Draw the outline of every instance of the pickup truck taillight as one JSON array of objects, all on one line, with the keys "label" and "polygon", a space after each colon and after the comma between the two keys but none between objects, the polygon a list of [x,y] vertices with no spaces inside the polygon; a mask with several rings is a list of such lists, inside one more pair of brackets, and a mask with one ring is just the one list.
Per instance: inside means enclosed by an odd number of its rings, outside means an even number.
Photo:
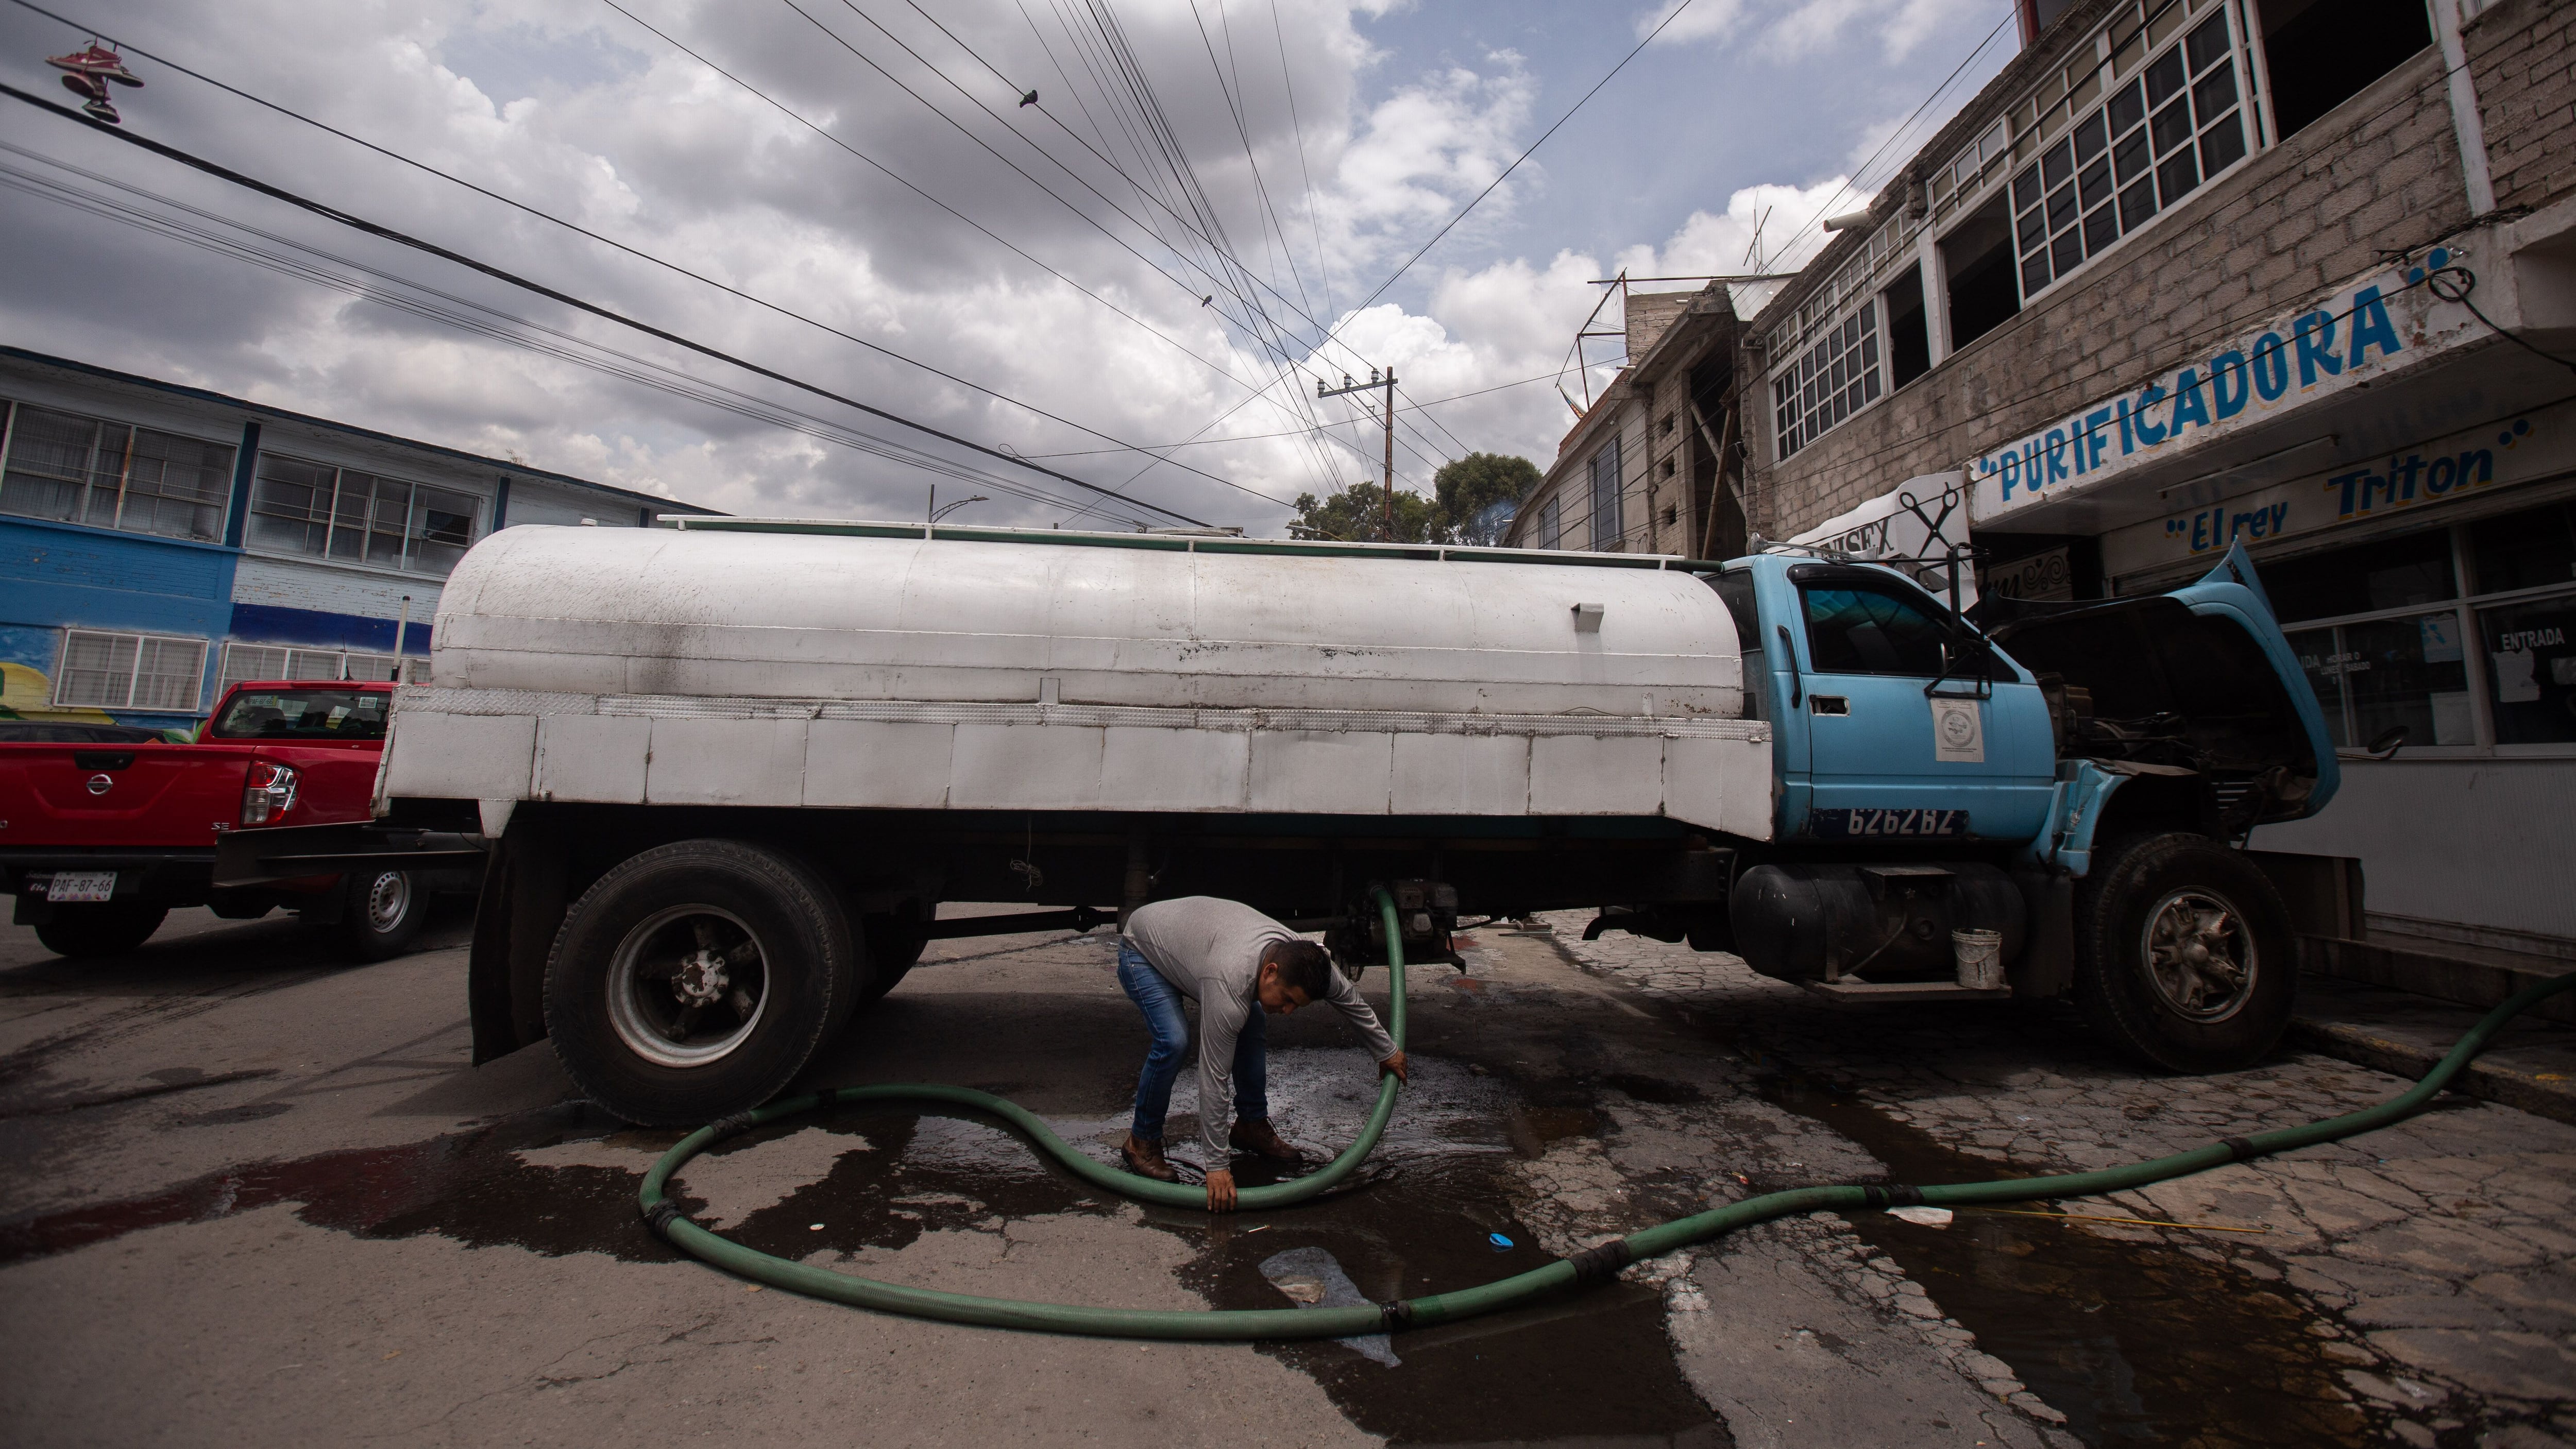
[{"label": "pickup truck taillight", "polygon": [[270,824],[280,821],[295,803],[299,773],[294,767],[267,761],[254,761],[249,765],[240,814],[240,824],[246,827]]}]

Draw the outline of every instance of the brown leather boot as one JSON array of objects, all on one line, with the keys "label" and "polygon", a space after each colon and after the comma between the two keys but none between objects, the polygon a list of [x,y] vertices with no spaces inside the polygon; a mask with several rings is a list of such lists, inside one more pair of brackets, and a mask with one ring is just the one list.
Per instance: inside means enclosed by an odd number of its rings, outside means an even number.
[{"label": "brown leather boot", "polygon": [[1279,1136],[1269,1121],[1246,1119],[1235,1123],[1229,1131],[1229,1146],[1236,1150],[1247,1152],[1266,1159],[1285,1162],[1301,1162],[1305,1154]]},{"label": "brown leather boot", "polygon": [[1178,1172],[1166,1161],[1160,1142],[1145,1142],[1131,1133],[1122,1146],[1122,1156],[1128,1170],[1134,1174],[1165,1183],[1178,1182]]}]

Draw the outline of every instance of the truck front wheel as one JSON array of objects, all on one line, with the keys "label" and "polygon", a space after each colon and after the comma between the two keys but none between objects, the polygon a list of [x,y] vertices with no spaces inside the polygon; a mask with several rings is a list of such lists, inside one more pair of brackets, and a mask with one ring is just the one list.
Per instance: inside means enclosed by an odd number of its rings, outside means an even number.
[{"label": "truck front wheel", "polygon": [[830,886],[801,862],[745,841],[693,840],[647,850],[610,870],[572,905],[554,943],[543,988],[546,1027],[568,1072],[596,1103],[621,1118],[644,1125],[695,1125],[767,1102],[793,1079],[848,1008],[858,981],[858,944]]},{"label": "truck front wheel", "polygon": [[80,958],[120,955],[136,950],[159,929],[167,915],[167,907],[142,905],[128,902],[53,905],[50,919],[34,928],[41,944],[63,957]]},{"label": "truck front wheel", "polygon": [[2095,852],[2095,867],[2077,893],[2076,1001],[2095,1031],[2130,1054],[2160,1068],[2189,1074],[2233,1070],[2252,1065],[2276,1047],[2290,1019],[2296,992],[2294,945],[2286,908],[2261,872],[2237,852],[2203,835],[2170,833],[2131,838]]}]

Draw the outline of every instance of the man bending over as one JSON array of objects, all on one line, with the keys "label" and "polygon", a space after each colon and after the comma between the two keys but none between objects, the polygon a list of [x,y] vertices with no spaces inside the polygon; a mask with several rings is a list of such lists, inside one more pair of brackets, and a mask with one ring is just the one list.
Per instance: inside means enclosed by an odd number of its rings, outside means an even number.
[{"label": "man bending over", "polygon": [[[1285,1015],[1319,999],[1331,1002],[1363,1036],[1384,1073],[1406,1080],[1407,1061],[1353,985],[1335,970],[1325,950],[1243,903],[1209,897],[1184,897],[1147,904],[1130,912],[1120,945],[1119,982],[1144,1015],[1153,1038],[1139,1081],[1132,1129],[1122,1151],[1129,1170],[1164,1182],[1178,1180],[1162,1151],[1164,1122],[1188,1033],[1181,997],[1199,1002],[1199,1106],[1209,1212],[1227,1212],[1237,1206],[1229,1148],[1284,1162],[1300,1157],[1271,1127],[1266,1097],[1265,1014]],[[1229,1100],[1235,1121],[1227,1127]]]}]

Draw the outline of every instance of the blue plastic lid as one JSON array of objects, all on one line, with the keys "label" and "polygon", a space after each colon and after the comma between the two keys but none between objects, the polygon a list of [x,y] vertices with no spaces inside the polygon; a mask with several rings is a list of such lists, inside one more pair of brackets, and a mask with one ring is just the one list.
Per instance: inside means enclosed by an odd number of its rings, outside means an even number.
[{"label": "blue plastic lid", "polygon": [[1513,1241],[1508,1237],[1499,1233],[1489,1233],[1489,1244],[1497,1251],[1506,1251],[1514,1247]]}]

